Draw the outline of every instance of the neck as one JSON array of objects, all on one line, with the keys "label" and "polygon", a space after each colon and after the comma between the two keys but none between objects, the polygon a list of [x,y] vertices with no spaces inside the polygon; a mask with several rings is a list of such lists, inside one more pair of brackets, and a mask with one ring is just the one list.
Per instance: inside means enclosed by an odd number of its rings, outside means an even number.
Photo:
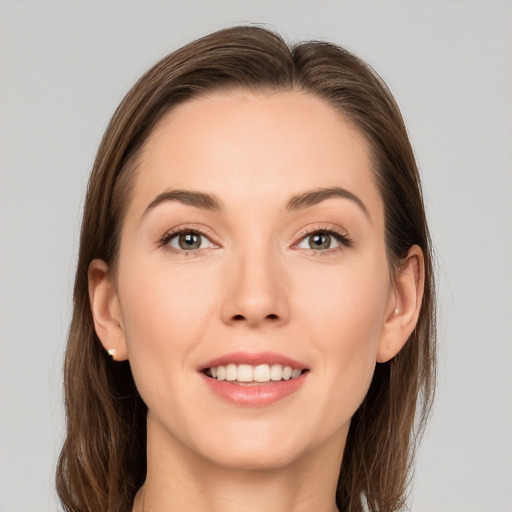
[{"label": "neck", "polygon": [[238,468],[224,467],[194,453],[159,427],[148,421],[148,469],[146,483],[138,494],[132,512],[195,512],[199,511],[218,512],[259,512],[263,509],[267,512],[333,512],[337,511],[335,500],[336,487],[345,438],[340,442],[340,435],[289,464],[281,467],[265,468]]}]

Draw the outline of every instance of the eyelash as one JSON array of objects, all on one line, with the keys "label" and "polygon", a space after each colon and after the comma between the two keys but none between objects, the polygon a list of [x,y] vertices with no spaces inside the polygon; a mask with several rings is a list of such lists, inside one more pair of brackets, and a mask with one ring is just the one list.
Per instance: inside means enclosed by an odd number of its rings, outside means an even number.
[{"label": "eyelash", "polygon": [[178,228],[174,228],[165,233],[160,239],[157,244],[160,247],[164,248],[173,254],[177,254],[187,256],[199,256],[203,254],[204,250],[208,248],[208,247],[190,250],[182,249],[177,249],[169,245],[169,242],[173,239],[183,234],[193,234],[207,238],[213,246],[218,246],[211,240],[212,236],[205,233],[196,227],[188,226],[183,226]]},{"label": "eyelash", "polygon": [[[325,250],[309,249],[313,255],[323,255],[332,254],[339,251],[353,246],[353,241],[346,232],[337,227],[329,226],[319,226],[312,228],[306,228],[301,232],[299,240],[293,244],[292,248],[295,248],[307,238],[317,234],[322,234],[333,237],[339,244],[339,246]],[[199,256],[203,254],[204,250],[211,247],[200,248],[191,250],[179,249],[170,246],[169,243],[174,238],[183,234],[193,234],[207,238],[213,246],[219,246],[211,240],[212,236],[205,233],[201,230],[195,227],[189,226],[183,226],[178,228],[174,228],[164,234],[157,243],[158,247],[162,247],[172,253],[187,256]]]},{"label": "eyelash", "polygon": [[314,256],[323,256],[335,253],[353,246],[353,241],[345,231],[340,228],[333,226],[316,226],[313,228],[307,228],[302,231],[298,242],[294,243],[292,247],[296,247],[307,238],[317,234],[322,234],[330,236],[336,240],[339,244],[339,246],[325,250],[309,249]]}]

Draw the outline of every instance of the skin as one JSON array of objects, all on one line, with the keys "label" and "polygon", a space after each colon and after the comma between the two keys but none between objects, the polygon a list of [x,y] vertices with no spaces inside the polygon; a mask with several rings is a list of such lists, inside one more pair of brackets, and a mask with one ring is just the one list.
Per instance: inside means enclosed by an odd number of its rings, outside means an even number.
[{"label": "skin", "polygon": [[[405,343],[417,321],[423,288],[423,261],[420,248],[413,246],[395,281],[391,276],[384,245],[384,206],[374,181],[369,150],[365,140],[338,112],[314,96],[294,91],[269,94],[237,91],[198,98],[177,107],[162,119],[146,142],[122,230],[119,265],[115,284],[108,279],[106,263],[95,259],[89,268],[90,294],[96,329],[105,349],[116,349],[116,360],[129,359],[140,394],[148,406],[148,471],[146,483],[135,501],[133,512],[188,511],[334,511],[337,479],[350,420],[369,388],[376,362],[391,360]],[[264,407],[239,407],[217,396],[206,386],[198,368],[212,359],[235,351],[280,353],[306,364],[309,371],[301,388],[288,397]],[[198,191],[214,195],[222,206],[218,211],[166,200],[147,210],[158,195],[172,190]],[[286,204],[294,195],[330,187],[341,187],[361,200],[333,196],[308,207],[288,211]],[[187,252],[180,249],[177,237],[165,244],[159,242],[169,230],[180,227],[205,233],[202,249]],[[330,249],[310,249],[311,232],[334,230],[351,239],[349,245],[332,238]]]}]

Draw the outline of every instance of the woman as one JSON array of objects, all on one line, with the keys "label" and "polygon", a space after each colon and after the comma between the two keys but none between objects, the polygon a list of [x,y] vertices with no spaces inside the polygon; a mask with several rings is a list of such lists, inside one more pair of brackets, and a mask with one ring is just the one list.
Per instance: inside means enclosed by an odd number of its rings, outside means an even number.
[{"label": "woman", "polygon": [[330,511],[393,511],[403,508],[414,446],[429,411],[434,386],[434,291],[430,243],[416,164],[397,105],[379,77],[358,58],[331,43],[309,42],[289,48],[278,35],[257,27],[235,27],[209,35],[178,50],[150,69],[127,94],[106,131],[92,172],[85,205],[72,320],[65,365],[67,435],[58,466],[57,485],[64,508],[70,511]]}]

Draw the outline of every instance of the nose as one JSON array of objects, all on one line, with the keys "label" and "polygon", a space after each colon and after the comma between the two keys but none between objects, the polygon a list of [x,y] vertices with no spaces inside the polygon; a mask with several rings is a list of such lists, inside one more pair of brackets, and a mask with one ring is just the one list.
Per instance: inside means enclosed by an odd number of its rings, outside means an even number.
[{"label": "nose", "polygon": [[272,257],[269,252],[261,251],[234,257],[228,271],[221,314],[224,322],[233,325],[245,325],[249,327],[256,327],[266,325],[283,325],[289,320],[289,304],[287,298],[286,276],[277,257]]}]

